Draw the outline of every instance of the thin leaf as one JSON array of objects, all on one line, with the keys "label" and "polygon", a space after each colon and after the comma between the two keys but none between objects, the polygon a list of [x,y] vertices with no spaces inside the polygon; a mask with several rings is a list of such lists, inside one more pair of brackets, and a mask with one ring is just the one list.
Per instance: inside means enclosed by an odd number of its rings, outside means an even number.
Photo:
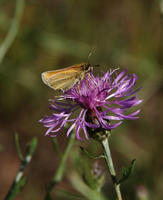
[{"label": "thin leaf", "polygon": [[103,154],[98,156],[96,156],[92,155],[92,154],[82,147],[80,146],[81,151],[87,156],[92,159],[96,159],[105,158],[105,156]]},{"label": "thin leaf", "polygon": [[19,137],[17,133],[15,133],[14,138],[15,143],[16,147],[16,149],[18,156],[21,161],[24,159],[23,154],[22,154],[19,142]]},{"label": "thin leaf", "polygon": [[120,184],[129,178],[129,177],[133,171],[135,165],[136,159],[133,159],[128,167],[122,169],[122,174],[120,180],[119,179],[118,184]]},{"label": "thin leaf", "polygon": [[95,190],[93,190],[86,185],[83,181],[82,179],[77,173],[73,172],[74,173],[69,173],[68,177],[69,179],[69,180],[74,188],[75,189],[83,195],[86,199],[91,200],[109,200],[109,198],[106,198],[103,194],[102,192],[98,192]]}]

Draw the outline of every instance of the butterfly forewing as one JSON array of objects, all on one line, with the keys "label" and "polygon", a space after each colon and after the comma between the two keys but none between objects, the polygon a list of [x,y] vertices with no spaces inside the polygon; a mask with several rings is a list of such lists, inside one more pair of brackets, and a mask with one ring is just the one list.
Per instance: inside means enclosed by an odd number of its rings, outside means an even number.
[{"label": "butterfly forewing", "polygon": [[56,70],[44,72],[42,74],[42,79],[45,84],[54,89],[57,90],[57,89],[66,90],[70,88],[77,82],[84,77],[85,71],[83,69],[83,64],[78,64],[62,69]]},{"label": "butterfly forewing", "polygon": [[48,79],[47,83],[48,83],[49,86],[56,90],[59,89],[65,90],[71,88],[78,80],[78,76],[80,76],[76,73],[75,75],[74,73],[72,74],[73,73],[65,74],[63,72],[62,76],[61,74],[57,74]]}]

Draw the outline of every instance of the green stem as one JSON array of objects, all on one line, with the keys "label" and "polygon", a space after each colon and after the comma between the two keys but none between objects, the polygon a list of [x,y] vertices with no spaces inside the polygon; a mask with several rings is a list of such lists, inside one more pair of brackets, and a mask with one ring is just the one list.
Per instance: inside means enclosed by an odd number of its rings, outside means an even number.
[{"label": "green stem", "polygon": [[102,144],[104,151],[106,161],[111,175],[112,181],[114,185],[117,197],[117,200],[122,200],[122,197],[120,189],[120,184],[117,183],[116,173],[114,167],[112,159],[109,145],[108,138],[105,138],[102,142]]},{"label": "green stem", "polygon": [[3,42],[0,46],[0,63],[1,63],[4,57],[14,40],[18,32],[20,21],[22,14],[25,2],[25,0],[16,0],[16,6],[14,18],[12,22],[11,26],[6,36],[6,37]]},{"label": "green stem", "polygon": [[49,200],[51,199],[50,194],[55,185],[61,181],[63,177],[64,173],[64,172],[66,161],[72,146],[75,138],[75,134],[73,131],[69,137],[69,139],[65,150],[60,162],[58,167],[55,173],[51,182],[50,183],[48,189],[47,187],[47,192],[45,198],[45,200]]},{"label": "green stem", "polygon": [[5,198],[5,200],[11,200],[15,198],[16,196],[20,191],[24,185],[25,183],[24,171],[26,167],[30,162],[32,158],[34,152],[35,152],[37,145],[37,139],[35,138],[33,138],[30,143],[27,149],[27,152],[25,158],[21,161],[21,165],[15,178],[12,185],[11,186]]}]

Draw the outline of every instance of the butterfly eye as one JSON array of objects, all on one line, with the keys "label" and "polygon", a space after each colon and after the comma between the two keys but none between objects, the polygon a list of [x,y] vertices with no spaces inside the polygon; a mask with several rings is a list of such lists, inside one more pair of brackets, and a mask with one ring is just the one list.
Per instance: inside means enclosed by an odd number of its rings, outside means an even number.
[{"label": "butterfly eye", "polygon": [[84,68],[87,72],[89,70],[91,65],[89,64],[85,64],[84,67]]}]

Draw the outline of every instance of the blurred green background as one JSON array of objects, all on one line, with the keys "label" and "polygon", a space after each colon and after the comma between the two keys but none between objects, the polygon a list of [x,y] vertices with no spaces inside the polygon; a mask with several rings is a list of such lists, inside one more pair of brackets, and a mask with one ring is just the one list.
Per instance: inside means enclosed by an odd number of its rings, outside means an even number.
[{"label": "blurred green background", "polygon": [[[60,159],[58,155],[53,151],[52,143],[52,139],[44,136],[45,130],[38,121],[48,112],[48,99],[54,98],[55,92],[43,84],[41,80],[41,72],[69,66],[76,63],[86,62],[91,49],[96,49],[89,59],[90,63],[102,65],[100,69],[95,69],[95,74],[99,73],[101,70],[106,71],[112,68],[127,68],[129,72],[136,73],[139,77],[137,87],[142,86],[139,96],[144,101],[141,107],[140,119],[133,121],[125,121],[120,127],[113,131],[113,135],[111,139],[111,148],[117,173],[120,173],[122,166],[126,165],[134,158],[136,158],[136,167],[131,177],[122,186],[122,192],[124,199],[149,200],[163,200],[163,158],[162,154],[163,142],[163,87],[162,83],[163,45],[163,2],[151,0],[135,0],[137,1],[125,0],[121,1],[115,0],[95,0],[91,1],[81,0],[29,0],[25,2],[18,31],[15,32],[16,36],[6,54],[0,62],[0,135],[0,199],[4,198],[19,168],[20,162],[17,155],[13,137],[15,132],[19,133],[21,144],[21,148],[24,149],[25,144],[34,136],[38,138],[38,147],[32,160],[25,172],[27,178],[27,182],[23,190],[16,199],[31,200],[44,199],[45,192],[45,188],[51,179]],[[13,21],[16,4],[16,1],[10,0],[0,0],[0,45],[3,43]],[[54,199],[68,199],[68,197],[64,197],[63,192],[57,193],[62,190],[69,191],[79,196],[83,196],[74,190],[68,175],[59,183],[52,193]],[[100,152],[99,144],[91,141],[78,142],[71,156],[76,153],[80,153],[79,145],[84,146],[94,152]],[[102,162],[103,169],[107,176],[103,191],[107,197],[114,198],[112,184],[104,162]],[[67,139],[63,133],[58,138],[61,149],[63,152]],[[74,164],[69,160],[67,169],[71,169]],[[18,3],[23,2],[19,0]]]}]

